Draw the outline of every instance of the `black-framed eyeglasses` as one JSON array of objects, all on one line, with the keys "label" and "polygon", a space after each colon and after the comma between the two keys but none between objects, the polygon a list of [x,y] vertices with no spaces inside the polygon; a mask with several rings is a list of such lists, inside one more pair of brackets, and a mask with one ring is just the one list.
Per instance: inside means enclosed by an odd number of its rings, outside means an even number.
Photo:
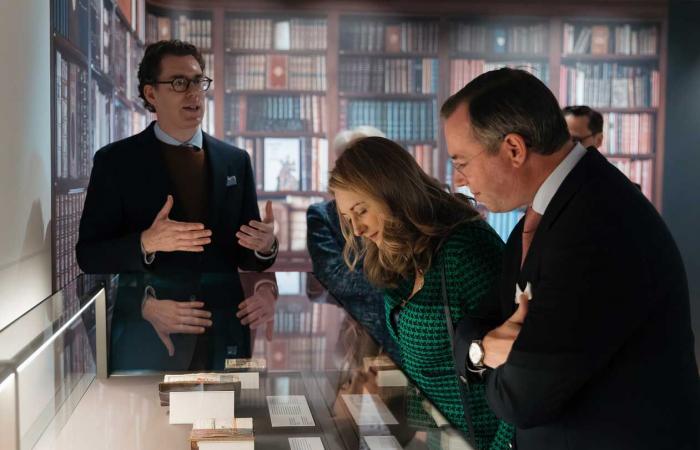
[{"label": "black-framed eyeglasses", "polygon": [[595,135],[595,133],[592,133],[588,135],[583,137],[572,136],[571,138],[573,143],[576,144],[581,143],[582,141],[587,139]]},{"label": "black-framed eyeglasses", "polygon": [[167,81],[154,81],[153,84],[170,84],[175,92],[186,92],[189,88],[191,83],[193,85],[201,91],[207,91],[211,85],[213,80],[211,78],[204,76],[200,76],[192,79],[189,79],[185,77],[176,77],[171,80]]}]

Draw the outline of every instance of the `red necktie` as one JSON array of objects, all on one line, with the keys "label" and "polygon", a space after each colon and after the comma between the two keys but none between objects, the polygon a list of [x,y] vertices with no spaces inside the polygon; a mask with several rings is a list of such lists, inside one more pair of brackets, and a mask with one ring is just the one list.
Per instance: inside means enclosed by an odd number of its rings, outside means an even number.
[{"label": "red necktie", "polygon": [[538,213],[530,206],[526,211],[522,237],[522,246],[521,267],[522,267],[536,230],[540,222],[542,215]]}]

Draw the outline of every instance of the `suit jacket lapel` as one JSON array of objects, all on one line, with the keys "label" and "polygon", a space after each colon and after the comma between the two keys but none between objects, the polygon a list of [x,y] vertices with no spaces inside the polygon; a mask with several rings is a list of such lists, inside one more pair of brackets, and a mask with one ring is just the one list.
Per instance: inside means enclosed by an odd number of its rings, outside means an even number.
[{"label": "suit jacket lapel", "polygon": [[208,228],[213,229],[218,222],[221,213],[220,208],[225,204],[224,199],[226,192],[226,185],[228,172],[228,168],[225,157],[222,153],[224,151],[212,140],[208,134],[203,133],[205,147],[209,165],[210,173],[210,185],[211,199],[209,203],[209,219]]},{"label": "suit jacket lapel", "polygon": [[545,238],[547,232],[553,225],[571,199],[587,178],[588,167],[595,158],[602,157],[596,149],[588,149],[586,153],[566,177],[550,202],[542,218],[533,238],[530,248],[522,267],[520,280],[527,271],[531,257],[537,254],[538,248]]}]

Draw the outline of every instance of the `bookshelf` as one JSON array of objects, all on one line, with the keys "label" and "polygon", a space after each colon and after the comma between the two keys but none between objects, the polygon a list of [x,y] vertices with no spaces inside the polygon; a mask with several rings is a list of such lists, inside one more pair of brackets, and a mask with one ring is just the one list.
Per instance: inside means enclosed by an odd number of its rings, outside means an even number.
[{"label": "bookshelf", "polygon": [[604,119],[604,141],[600,149],[616,167],[641,186],[642,192],[659,206],[662,151],[657,135],[662,134],[662,128],[656,124],[663,121],[661,106],[662,89],[661,76],[662,59],[661,54],[662,22],[648,20],[590,19],[564,19],[562,31],[559,99],[564,104],[587,104],[600,110]]},{"label": "bookshelf", "polygon": [[54,0],[51,5],[52,105],[52,217],[51,223],[53,274],[53,291],[59,290],[80,274],[75,258],[75,253],[79,224],[95,151],[108,143],[142,130],[145,125],[147,115],[137,98],[136,66],[142,55],[145,5],[144,0],[77,0],[73,3]]},{"label": "bookshelf", "polygon": [[416,159],[426,173],[439,177],[438,133],[438,103],[440,74],[438,53],[440,34],[440,20],[434,17],[343,14],[339,17],[338,46],[338,129],[350,129],[363,125],[370,125],[379,129],[392,139],[402,144]]},{"label": "bookshelf", "polygon": [[[586,102],[605,115],[605,138],[601,151],[642,187],[643,191],[660,210],[664,131],[667,12],[662,2],[600,2],[592,6],[557,2],[523,5],[494,1],[490,4],[466,4],[454,1],[376,5],[368,2],[300,2],[293,7],[279,2],[149,0],[146,5],[134,0],[76,0],[89,12],[88,19],[65,20],[63,12],[52,11],[54,48],[71,64],[88,69],[89,119],[100,126],[88,128],[88,156],[100,145],[134,133],[150,118],[130,92],[142,46],[164,37],[191,40],[201,48],[213,86],[208,92],[204,131],[249,151],[254,168],[260,205],[269,199],[274,203],[277,230],[286,240],[274,268],[278,270],[311,270],[305,250],[305,207],[327,197],[326,174],[334,159],[329,144],[340,129],[372,124],[403,145],[427,172],[450,184],[451,169],[437,110],[446,98],[480,73],[501,66],[526,68],[545,82],[563,105]],[[504,238],[519,218],[518,212],[508,215],[492,214],[486,218]],[[66,190],[80,190],[81,180],[61,181]],[[79,33],[79,24],[89,22],[87,35]]]},{"label": "bookshelf", "polygon": [[328,170],[327,73],[327,21],[324,15],[310,14],[241,13],[232,9],[221,12],[223,20],[223,95],[224,101],[222,127],[224,140],[249,152],[254,169],[260,210],[264,211],[266,201],[272,201],[280,252],[275,265],[276,270],[308,270],[309,262],[306,252],[306,210],[310,204],[324,200],[327,182],[324,175]]}]

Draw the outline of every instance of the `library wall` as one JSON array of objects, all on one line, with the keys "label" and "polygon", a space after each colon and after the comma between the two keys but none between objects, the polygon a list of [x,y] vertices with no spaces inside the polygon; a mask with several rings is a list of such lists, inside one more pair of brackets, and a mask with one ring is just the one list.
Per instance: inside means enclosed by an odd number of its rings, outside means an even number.
[{"label": "library wall", "polygon": [[[700,330],[700,241],[697,236],[700,225],[700,209],[698,199],[700,191],[700,129],[697,124],[700,113],[700,54],[697,49],[697,42],[700,42],[700,29],[697,25],[697,19],[700,15],[700,3],[692,1],[671,2],[669,21],[668,83],[667,98],[666,151],[664,162],[663,215],[681,251],[688,276],[691,304],[691,315],[694,330]],[[700,332],[696,331],[695,340],[696,356],[700,361]]]},{"label": "library wall", "polygon": [[49,9],[46,0],[29,0],[13,3],[11,14],[0,14],[0,28],[5,39],[0,39],[0,55],[4,56],[0,68],[0,135],[3,141],[0,150],[0,203],[2,210],[0,217],[0,318],[0,330],[51,293],[51,247],[49,235],[51,212],[51,122]]}]

